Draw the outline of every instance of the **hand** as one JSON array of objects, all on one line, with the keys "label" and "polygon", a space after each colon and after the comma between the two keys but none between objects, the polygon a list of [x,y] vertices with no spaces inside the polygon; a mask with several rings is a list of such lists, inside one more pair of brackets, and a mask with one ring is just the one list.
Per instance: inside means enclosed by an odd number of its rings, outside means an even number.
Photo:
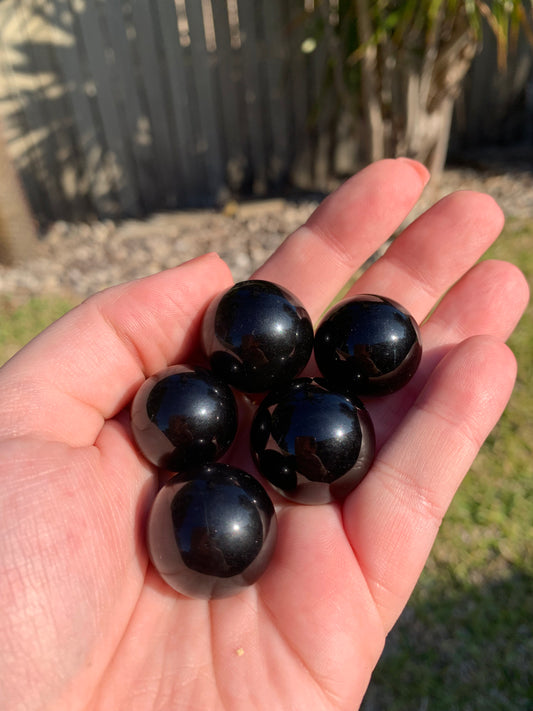
[{"label": "hand", "polygon": [[[503,222],[499,207],[486,195],[463,192],[448,196],[411,224],[351,290],[386,294],[406,306],[423,325],[424,358],[415,379],[399,393],[368,405],[376,425],[379,449],[373,469],[343,505],[279,506],[279,539],[272,564],[258,583],[235,597],[210,602],[185,599],[166,586],[148,563],[144,540],[144,518],[156,491],[156,475],[130,443],[127,406],[145,377],[171,363],[195,360],[201,316],[212,297],[232,283],[229,270],[217,256],[207,255],[160,274],[98,293],[47,329],[0,370],[0,470],[1,474],[0,599],[3,609],[0,621],[0,695],[6,709],[101,710],[199,709],[354,710],[361,701],[388,632],[405,605],[426,560],[445,511],[485,437],[497,421],[511,393],[515,376],[515,360],[504,343],[519,319],[528,297],[525,279],[513,265],[492,261],[476,262],[498,234]],[[255,276],[288,286],[316,320],[352,274],[402,222],[420,195],[428,174],[419,164],[403,159],[372,164],[327,198],[304,226],[291,235]],[[234,449],[235,465],[250,468],[250,458],[245,445]]]}]

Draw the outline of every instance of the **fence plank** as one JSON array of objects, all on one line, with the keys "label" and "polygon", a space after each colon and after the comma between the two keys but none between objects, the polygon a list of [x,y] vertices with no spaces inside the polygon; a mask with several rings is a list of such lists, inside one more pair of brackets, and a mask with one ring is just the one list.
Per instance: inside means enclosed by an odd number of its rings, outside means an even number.
[{"label": "fence plank", "polygon": [[173,115],[171,125],[175,138],[177,153],[175,168],[179,178],[180,195],[176,200],[176,204],[194,204],[195,200],[194,196],[200,192],[204,181],[204,177],[199,162],[195,160],[194,149],[196,141],[192,118],[192,104],[186,74],[191,69],[187,65],[187,53],[181,45],[179,40],[176,9],[174,1],[162,2],[158,5],[160,29],[163,40],[165,77],[167,78]]},{"label": "fence plank", "polygon": [[154,209],[158,204],[157,175],[152,157],[150,142],[153,140],[149,134],[149,119],[141,104],[134,70],[135,60],[127,39],[127,31],[120,3],[114,2],[102,2],[101,7],[103,14],[104,25],[108,34],[106,45],[113,51],[113,61],[109,67],[112,74],[112,83],[115,95],[120,100],[123,116],[123,122],[127,127],[127,134],[135,182],[139,193],[140,206],[146,212]]},{"label": "fence plank", "polygon": [[257,46],[256,14],[254,10],[254,4],[246,0],[239,0],[238,5],[241,33],[241,46],[245,92],[245,102],[248,134],[253,172],[253,184],[254,192],[261,194],[266,193],[268,181],[267,177],[266,154],[264,139],[266,126],[264,120],[264,115],[261,109],[260,101],[262,94],[259,73]]},{"label": "fence plank", "polygon": [[[70,207],[65,195],[62,182],[63,170],[57,166],[68,168],[69,156],[72,152],[67,131],[59,77],[54,65],[52,48],[55,43],[55,28],[49,17],[54,8],[45,5],[42,0],[26,0],[20,4],[25,16],[23,21],[26,31],[30,33],[27,46],[31,49],[31,61],[35,77],[39,84],[38,95],[38,111],[43,131],[41,141],[46,164],[46,169],[49,185],[53,186],[50,196],[53,201],[55,211],[59,214],[68,214]],[[37,38],[32,37],[31,25],[33,20],[36,26]]]},{"label": "fence plank", "polygon": [[242,189],[250,169],[247,147],[243,87],[242,55],[237,48],[232,47],[232,32],[237,28],[230,28],[227,0],[215,0],[212,4],[216,37],[217,81],[222,111],[221,114],[228,182],[232,190]]},{"label": "fence plank", "polygon": [[[73,121],[73,132],[79,163],[75,172],[79,192],[87,196],[95,213],[101,215],[116,213],[116,203],[112,185],[102,163],[103,159],[102,139],[95,126],[91,104],[91,100],[86,91],[86,74],[83,68],[77,38],[74,14],[68,0],[61,0],[53,5],[54,9],[53,22],[62,26],[64,31],[72,36],[72,45],[67,48],[54,44],[52,48],[65,90],[66,102],[70,107],[69,113]],[[66,216],[57,215],[58,218]],[[82,217],[88,216],[82,213]]]},{"label": "fence plank", "polygon": [[191,40],[192,67],[197,93],[199,116],[199,123],[202,134],[201,141],[197,148],[207,168],[207,179],[211,196],[211,200],[220,201],[224,198],[225,188],[225,172],[217,122],[218,113],[213,81],[210,57],[207,50],[202,6],[199,0],[186,0],[186,8]]},{"label": "fence plank", "polygon": [[[310,55],[308,69],[310,76],[309,91],[310,95],[309,99],[313,120],[309,126],[313,156],[313,184],[320,189],[327,189],[330,165],[329,156],[329,141],[330,135],[329,124],[332,119],[328,88],[325,82],[325,74],[328,56],[328,41],[321,41]],[[328,22],[329,9],[323,4],[322,9],[323,22]]]},{"label": "fence plank", "polygon": [[292,181],[298,186],[304,188],[312,188],[313,164],[313,152],[309,128],[311,105],[308,88],[309,78],[309,56],[302,51],[302,46],[306,36],[306,23],[308,18],[304,8],[304,0],[287,0],[286,9],[287,25],[289,29],[289,40],[290,51],[289,76],[292,116],[291,142],[293,146],[293,152],[290,172]]},{"label": "fence plank", "polygon": [[131,182],[133,167],[123,139],[125,133],[122,128],[109,75],[109,69],[106,59],[106,47],[99,26],[98,7],[91,3],[74,8],[76,22],[79,28],[92,78],[96,101],[107,145],[105,162],[109,176],[108,180],[115,190],[119,200],[119,212],[128,215],[135,215],[139,213],[138,197]]},{"label": "fence plank", "polygon": [[61,0],[53,4],[45,0],[34,0],[34,13],[39,14],[45,24],[45,32],[32,33],[32,42],[41,48],[42,57],[36,57],[37,68],[48,66],[52,78],[47,93],[47,121],[50,131],[49,141],[53,154],[53,161],[46,167],[51,175],[56,175],[60,190],[64,199],[56,217],[63,219],[74,219],[88,215],[91,210],[91,204],[86,187],[87,177],[84,173],[84,164],[79,146],[75,119],[70,101],[69,92],[61,67],[70,62],[70,55],[77,52],[76,42],[72,34],[72,26],[68,22],[68,15],[60,11],[65,2]]},{"label": "fence plank", "polygon": [[27,193],[36,215],[46,215],[47,209],[43,183],[40,179],[38,162],[39,156],[35,157],[33,142],[25,110],[25,103],[21,94],[21,88],[14,67],[16,63],[18,54],[13,47],[14,39],[19,37],[19,24],[18,14],[14,4],[15,0],[8,0],[0,4],[0,115],[6,140],[9,144],[9,148],[26,187]]},{"label": "fence plank", "polygon": [[161,192],[160,199],[164,207],[175,206],[177,185],[175,165],[177,161],[166,97],[160,73],[161,63],[158,47],[160,47],[159,36],[152,12],[154,5],[138,0],[132,0],[131,4],[123,5],[130,18],[128,38],[137,57],[138,67],[147,101],[147,110],[150,118],[152,145],[158,176],[158,185]]},{"label": "fence plank", "polygon": [[42,28],[42,23],[34,13],[34,8],[30,0],[22,0],[17,9],[20,38],[19,46],[25,56],[25,65],[22,71],[27,73],[27,80],[31,79],[32,88],[22,89],[20,95],[30,137],[31,135],[33,160],[40,180],[47,186],[46,197],[50,204],[50,210],[57,215],[66,208],[60,186],[57,181],[57,171],[49,169],[54,163],[55,158],[54,154],[57,147],[52,145],[50,133],[50,126],[51,118],[48,111],[46,92],[46,80],[43,74],[49,70],[38,42],[32,41],[32,31],[37,23]]},{"label": "fence plank", "polygon": [[262,10],[264,22],[264,44],[265,56],[262,62],[266,69],[266,79],[269,114],[269,124],[272,137],[272,150],[270,151],[268,172],[271,183],[278,186],[282,184],[286,177],[288,170],[289,159],[288,152],[289,141],[288,134],[288,100],[286,88],[286,75],[288,60],[288,49],[286,43],[287,28],[283,20],[279,1],[263,0]]}]

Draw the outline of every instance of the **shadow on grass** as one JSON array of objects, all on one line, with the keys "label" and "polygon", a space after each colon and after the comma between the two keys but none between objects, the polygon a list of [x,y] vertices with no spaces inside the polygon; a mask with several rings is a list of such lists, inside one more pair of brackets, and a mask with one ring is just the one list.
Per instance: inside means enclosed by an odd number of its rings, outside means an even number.
[{"label": "shadow on grass", "polygon": [[481,586],[465,585],[453,580],[448,584],[421,581],[411,601],[390,635],[383,655],[376,669],[361,709],[367,711],[524,711],[533,709],[533,577],[522,568],[513,567],[508,577]]}]

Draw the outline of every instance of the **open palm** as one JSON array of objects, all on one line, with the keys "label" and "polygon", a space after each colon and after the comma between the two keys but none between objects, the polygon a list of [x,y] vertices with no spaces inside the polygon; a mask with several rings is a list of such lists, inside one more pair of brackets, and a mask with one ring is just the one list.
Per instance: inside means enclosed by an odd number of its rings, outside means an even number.
[{"label": "open palm", "polygon": [[[396,395],[368,403],[377,430],[378,452],[372,471],[342,505],[302,506],[276,501],[279,521],[278,543],[272,563],[258,583],[236,596],[211,602],[185,599],[166,586],[148,563],[144,540],[145,516],[157,488],[157,476],[131,444],[126,406],[146,376],[171,363],[196,361],[199,323],[209,300],[232,283],[229,270],[215,255],[208,255],[157,275],[110,289],[93,297],[51,326],[0,370],[0,516],[0,649],[0,694],[6,709],[191,710],[356,710],[389,631],[409,598],[454,492],[508,400],[515,379],[515,360],[504,343],[523,311],[529,294],[523,277],[512,264],[490,261],[475,263],[501,230],[502,213],[488,196],[467,192],[449,195],[408,227],[381,259],[365,272],[351,291],[384,294],[404,304],[422,324],[424,358],[415,379]],[[255,276],[283,284],[299,297],[316,320],[357,267],[401,224],[421,193],[427,176],[421,165],[404,160],[378,162],[352,178],[322,203],[307,224],[292,234]],[[228,455],[233,463],[253,472],[245,434]]]}]

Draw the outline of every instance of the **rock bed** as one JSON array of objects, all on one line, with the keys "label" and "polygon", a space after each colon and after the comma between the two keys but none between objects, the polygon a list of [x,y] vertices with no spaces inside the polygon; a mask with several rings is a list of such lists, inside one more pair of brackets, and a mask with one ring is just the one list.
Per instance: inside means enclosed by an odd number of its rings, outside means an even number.
[{"label": "rock bed", "polygon": [[[229,204],[224,211],[207,210],[161,213],[144,220],[129,220],[118,223],[109,220],[87,224],[54,223],[46,231],[33,258],[14,268],[0,266],[0,294],[38,295],[48,293],[61,293],[80,299],[108,286],[157,272],[209,251],[216,251],[229,265],[236,281],[247,278],[276,248],[286,236],[306,220],[318,203],[315,199],[292,201],[280,199]],[[441,196],[458,189],[478,190],[491,194],[498,202],[508,217],[533,217],[533,174],[526,170],[495,169],[481,172],[470,169],[446,170],[438,191],[425,194],[411,217],[415,216]]]}]

